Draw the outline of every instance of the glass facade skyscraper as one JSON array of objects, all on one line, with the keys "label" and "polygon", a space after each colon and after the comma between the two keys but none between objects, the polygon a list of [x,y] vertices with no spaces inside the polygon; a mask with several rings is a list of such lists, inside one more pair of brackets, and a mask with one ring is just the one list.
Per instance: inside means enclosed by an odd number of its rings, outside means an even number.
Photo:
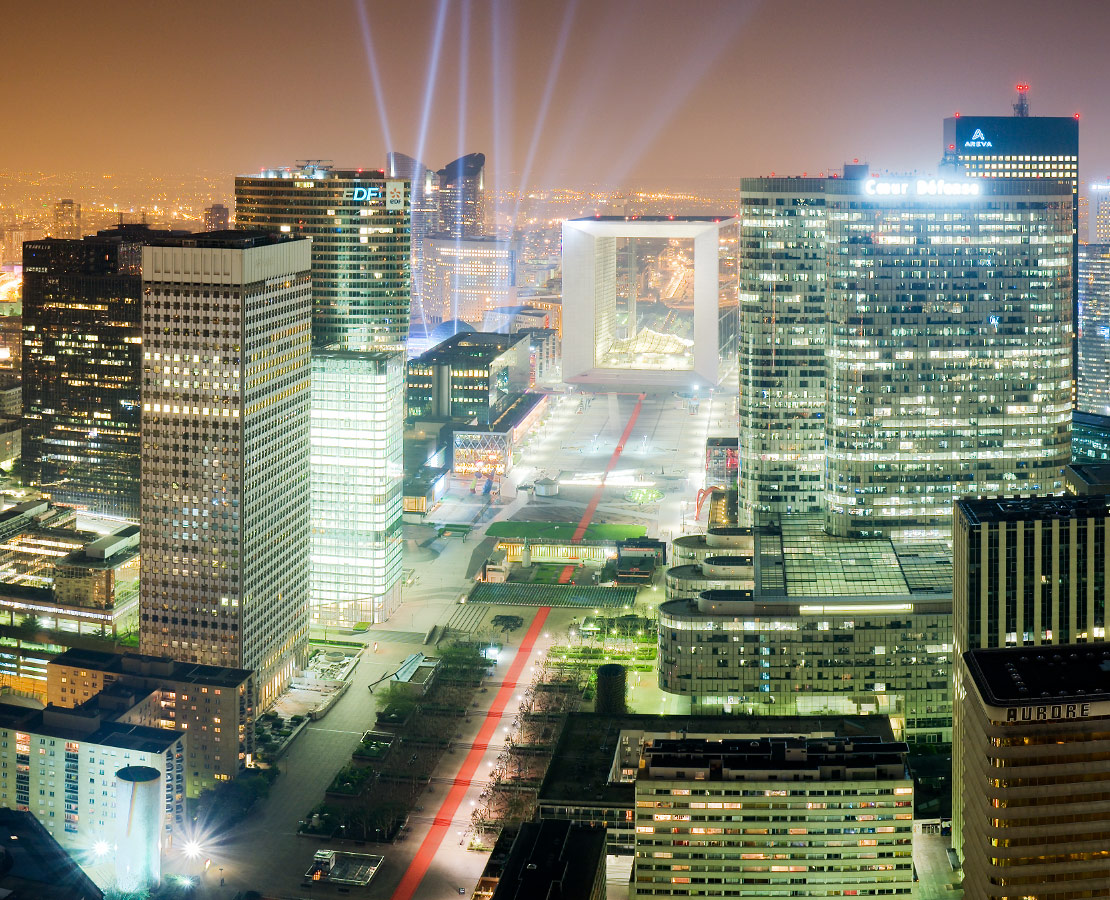
[{"label": "glass facade skyscraper", "polygon": [[825,456],[825,178],[748,178],[741,181],[739,326],[740,506],[743,523],[750,525],[786,514],[822,511]]},{"label": "glass facade skyscraper", "polygon": [[410,182],[387,179],[382,169],[340,170],[325,165],[307,164],[299,167],[265,170],[261,174],[236,177],[236,227],[269,230],[312,238],[313,346],[349,350],[403,350],[408,336],[410,309]]},{"label": "glass facade skyscraper", "polygon": [[862,537],[884,534],[905,537],[950,528],[952,499],[965,494],[1043,494],[1063,489],[1062,470],[1070,458],[1073,196],[1070,183],[1053,179],[996,179],[946,182],[942,179],[892,178],[884,179],[830,179],[826,186],[828,274],[826,528],[833,534]]},{"label": "glass facade skyscraper", "polygon": [[1078,410],[1101,415],[1110,414],[1110,244],[1083,244],[1079,251],[1079,329]]},{"label": "glass facade skyscraper", "polygon": [[402,489],[403,475],[404,357],[400,353],[316,351],[312,358],[311,447],[311,556],[310,613],[313,624],[352,626],[359,622],[380,623],[388,619],[400,604],[402,565]]},{"label": "glass facade skyscraper", "polygon": [[153,232],[141,226],[129,226],[80,240],[50,238],[24,244],[23,316],[24,348],[22,367],[24,407],[22,457],[29,481],[55,502],[102,514],[137,520],[139,513],[140,416],[139,389],[142,344],[140,318],[142,243],[165,232]]}]

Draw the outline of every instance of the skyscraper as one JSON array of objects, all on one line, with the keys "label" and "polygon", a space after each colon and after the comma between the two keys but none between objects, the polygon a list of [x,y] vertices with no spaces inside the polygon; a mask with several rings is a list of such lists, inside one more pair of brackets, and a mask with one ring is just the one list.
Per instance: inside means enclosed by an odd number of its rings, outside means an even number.
[{"label": "skyscraper", "polygon": [[404,349],[409,327],[410,286],[409,182],[387,179],[382,169],[339,170],[324,164],[307,163],[297,167],[266,170],[259,175],[236,177],[236,227],[244,229],[263,229],[312,238],[313,346],[347,350],[370,349]]},{"label": "skyscraper", "polygon": [[445,235],[432,235],[424,243],[425,289],[425,310],[432,317],[445,321],[457,319],[480,326],[488,310],[507,305],[514,282],[515,255],[510,242],[490,236],[484,237],[458,238]]},{"label": "skyscraper", "polygon": [[1079,286],[1079,329],[1078,345],[1079,357],[1077,410],[1104,415],[1110,414],[1110,243],[1081,245],[1079,252],[1078,282]]},{"label": "skyscraper", "polygon": [[825,269],[825,178],[748,178],[741,181],[739,322],[740,508],[745,525],[793,513],[820,512],[823,508],[825,453],[825,342],[826,338]]},{"label": "skyscraper", "polygon": [[310,312],[311,308],[310,243],[260,231],[205,233],[161,241],[143,248],[142,503],[141,652],[191,662],[256,670],[260,704],[268,707],[303,662],[308,637]]},{"label": "skyscraper", "polygon": [[949,528],[952,499],[965,494],[1042,494],[1062,490],[1062,468],[1070,461],[1073,193],[1069,182],[1052,178],[959,180],[904,178],[829,179],[826,189],[828,275],[826,528],[834,535],[906,537]]},{"label": "skyscraper", "polygon": [[22,458],[29,480],[55,502],[103,514],[138,519],[139,509],[141,324],[140,320],[142,244],[169,234],[131,225],[82,239],[45,239],[24,244],[23,321],[25,347],[22,362],[24,408]]},{"label": "skyscraper", "polygon": [[387,154],[386,176],[391,179],[410,182],[410,237],[411,301],[410,324],[426,332],[428,315],[425,311],[425,257],[424,244],[427,237],[438,229],[439,216],[438,197],[438,176],[436,172],[428,169],[419,161],[399,152],[392,151]]},{"label": "skyscraper", "polygon": [[1090,187],[1092,194],[1092,204],[1094,208],[1094,233],[1091,242],[1099,244],[1110,244],[1110,183],[1092,183]]},{"label": "skyscraper", "polygon": [[456,237],[473,237],[483,235],[485,230],[484,153],[470,153],[453,161],[437,172],[439,219],[438,232]]},{"label": "skyscraper", "polygon": [[352,626],[358,622],[383,623],[398,607],[401,599],[402,543],[403,430],[405,369],[403,354],[391,352],[316,351],[312,358],[311,441],[311,570],[310,613],[313,624]]},{"label": "skyscraper", "polygon": [[225,230],[229,227],[230,219],[230,210],[223,204],[218,203],[204,209],[204,230],[208,232]]},{"label": "skyscraper", "polygon": [[54,206],[54,226],[51,236],[60,239],[78,239],[82,236],[81,231],[81,205],[70,199],[63,199],[56,202]]}]

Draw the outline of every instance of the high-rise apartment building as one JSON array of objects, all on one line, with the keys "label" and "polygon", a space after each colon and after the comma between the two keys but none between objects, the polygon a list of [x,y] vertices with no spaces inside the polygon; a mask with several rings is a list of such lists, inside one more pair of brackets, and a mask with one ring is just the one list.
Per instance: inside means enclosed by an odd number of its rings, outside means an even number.
[{"label": "high-rise apartment building", "polygon": [[813,897],[912,894],[914,879],[912,856],[913,780],[906,763],[907,744],[860,735],[853,739],[797,735],[715,735],[652,736],[642,742],[635,772],[635,855],[631,897]]},{"label": "high-rise apartment building", "polygon": [[207,232],[226,230],[229,226],[230,222],[230,211],[226,205],[218,203],[204,209],[204,230]]},{"label": "high-rise apartment building", "polygon": [[141,255],[143,243],[170,235],[140,226],[125,226],[80,240],[45,239],[24,244],[23,320],[24,348],[22,363],[24,413],[21,456],[30,482],[55,502],[102,514],[138,519],[139,509],[141,325]]},{"label": "high-rise apartment building", "polygon": [[360,622],[379,623],[388,620],[401,602],[402,553],[403,434],[405,367],[403,354],[390,352],[317,351],[312,359],[311,440],[311,522],[310,616],[313,624],[352,626]]},{"label": "high-rise apartment building", "polygon": [[485,232],[485,200],[484,177],[485,156],[481,153],[472,153],[452,161],[436,173],[438,180],[437,194],[439,215],[438,232],[455,237],[479,237]]},{"label": "high-rise apartment building", "polygon": [[298,167],[266,170],[259,175],[236,177],[236,227],[243,229],[261,229],[312,238],[313,346],[345,350],[404,349],[408,333],[410,312],[410,264],[409,181],[388,179],[381,169],[336,169],[327,165],[305,164]]},{"label": "high-rise apartment building", "polygon": [[54,226],[50,236],[57,239],[68,239],[75,240],[81,238],[81,205],[70,199],[61,199],[54,204]]},{"label": "high-rise apartment building", "polygon": [[825,178],[746,178],[741,181],[739,322],[740,502],[742,522],[750,525],[786,514],[822,511],[824,498],[826,374],[825,361],[826,320],[825,243]]},{"label": "high-rise apartment building", "polygon": [[262,231],[202,233],[143,247],[142,501],[140,624],[142,653],[190,662],[251,669],[257,672],[260,704],[268,707],[304,660],[308,629],[310,336],[311,322],[310,243]]},{"label": "high-rise apartment building", "polygon": [[826,527],[832,534],[862,537],[887,534],[907,537],[949,528],[952,500],[964,494],[1043,494],[1062,490],[1062,468],[1069,462],[1072,395],[1072,300],[1073,190],[1068,181],[1051,178],[944,179],[895,177],[829,179],[826,185],[827,243],[827,288]]},{"label": "high-rise apartment building", "polygon": [[1077,410],[1101,415],[1110,414],[1110,243],[1091,243],[1080,246],[1078,277],[1079,306],[1078,347],[1079,358]]},{"label": "high-rise apartment building", "polygon": [[505,306],[508,302],[514,282],[515,255],[510,242],[493,237],[454,238],[443,235],[433,235],[424,242],[424,259],[425,313],[442,321],[461,320],[480,327],[488,310]]},{"label": "high-rise apartment building", "polygon": [[1110,889],[1110,804],[1110,740],[1110,643],[1091,643],[1076,647],[1027,647],[969,650],[957,661],[964,690],[956,694],[957,728],[953,746],[953,847],[962,859],[964,896],[970,900],[1066,900],[1107,896]]}]

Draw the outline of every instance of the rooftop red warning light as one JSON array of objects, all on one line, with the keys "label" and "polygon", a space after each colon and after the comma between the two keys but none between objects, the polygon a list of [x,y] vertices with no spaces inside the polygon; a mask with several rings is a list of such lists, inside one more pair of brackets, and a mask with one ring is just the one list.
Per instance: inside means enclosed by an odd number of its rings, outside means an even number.
[{"label": "rooftop red warning light", "polygon": [[1030,87],[1028,83],[1018,83],[1016,86],[1016,90],[1020,92],[1024,92],[1029,91]]}]

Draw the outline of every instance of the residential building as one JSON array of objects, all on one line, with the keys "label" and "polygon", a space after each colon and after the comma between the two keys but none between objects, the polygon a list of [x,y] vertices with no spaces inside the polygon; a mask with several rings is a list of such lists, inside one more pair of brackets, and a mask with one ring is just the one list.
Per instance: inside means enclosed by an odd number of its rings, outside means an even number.
[{"label": "residential building", "polygon": [[86,852],[99,842],[112,843],[115,832],[116,771],[131,765],[148,766],[158,771],[163,791],[163,840],[168,847],[185,826],[185,731],[152,727],[111,720],[95,708],[65,709],[49,706],[43,710],[0,701],[0,745],[8,749],[11,766],[0,766],[0,807],[28,811],[64,849],[72,853]]},{"label": "residential building", "polygon": [[310,616],[312,624],[352,626],[386,621],[400,606],[402,569],[404,354],[386,352],[316,351],[312,357],[311,446],[311,523]]},{"label": "residential building", "polygon": [[140,418],[139,391],[142,344],[140,310],[142,293],[141,258],[143,244],[170,235],[138,226],[124,226],[79,240],[45,239],[24,244],[23,318],[24,346],[22,359],[23,409],[22,458],[28,481],[56,502],[99,513],[137,520],[139,512]]},{"label": "residential building", "polygon": [[636,852],[631,893],[633,897],[790,896],[800,897],[910,895],[914,885],[912,851],[914,782],[906,763],[907,745],[889,739],[800,736],[703,735],[657,736],[642,739],[635,781]]},{"label": "residential building", "polygon": [[403,350],[408,336],[410,311],[410,286],[409,181],[389,179],[381,169],[339,169],[312,161],[292,168],[267,169],[256,175],[236,177],[236,228],[275,231],[312,239],[312,346],[345,350]]},{"label": "residential building", "polygon": [[208,232],[228,230],[230,223],[230,211],[226,205],[218,203],[204,209],[204,231]]},{"label": "residential building", "polygon": [[824,503],[827,310],[825,260],[826,251],[825,178],[770,178],[742,178],[741,191],[739,289],[739,320],[740,500],[742,519],[746,524],[775,520],[783,514],[822,512]]},{"label": "residential building", "polygon": [[72,199],[62,199],[55,202],[54,207],[54,225],[51,234],[52,238],[76,240],[82,238],[81,219],[81,205]]},{"label": "residential building", "polygon": [[1006,493],[1032,496],[1062,491],[1063,468],[1070,460],[1070,422],[1072,402],[1072,187],[1046,170],[1044,178],[931,179],[902,177],[829,179],[826,185],[828,292],[825,524],[831,534],[851,537],[941,535],[949,528],[952,501],[960,496]]},{"label": "residential building", "polygon": [[1110,243],[1104,244],[1084,244],[1079,249],[1078,288],[1079,297],[1078,364],[1077,378],[1078,384],[1077,411],[1102,415],[1110,415]]},{"label": "residential building", "polygon": [[951,552],[945,542],[837,538],[823,531],[821,517],[784,517],[778,526],[711,528],[706,536],[682,536],[673,543],[673,564],[665,575],[666,599],[659,607],[659,685],[664,691],[689,699],[691,713],[700,715],[767,716],[879,714],[890,717],[896,735],[912,742],[948,742],[951,726],[952,583]]},{"label": "residential building", "polygon": [[1045,900],[1105,896],[1110,882],[1110,808],[1106,801],[1110,788],[1110,643],[1096,642],[1076,646],[973,649],[961,655],[958,665],[964,690],[956,694],[957,725],[953,747],[953,845],[963,864],[963,895],[970,900],[1019,900],[1033,896]]},{"label": "residential building", "polygon": [[208,232],[143,247],[142,517],[141,648],[144,653],[193,663],[255,670],[262,707],[269,706],[305,661],[308,634],[310,333],[311,329],[310,241],[260,231]]},{"label": "residential building", "polygon": [[178,729],[188,734],[184,771],[187,796],[196,797],[204,789],[237,777],[251,761],[254,750],[254,726],[257,709],[255,677],[252,671],[184,663],[162,658],[72,648],[52,658],[46,667],[46,700],[52,707],[73,708],[116,694],[115,715],[119,720],[152,727]]}]

